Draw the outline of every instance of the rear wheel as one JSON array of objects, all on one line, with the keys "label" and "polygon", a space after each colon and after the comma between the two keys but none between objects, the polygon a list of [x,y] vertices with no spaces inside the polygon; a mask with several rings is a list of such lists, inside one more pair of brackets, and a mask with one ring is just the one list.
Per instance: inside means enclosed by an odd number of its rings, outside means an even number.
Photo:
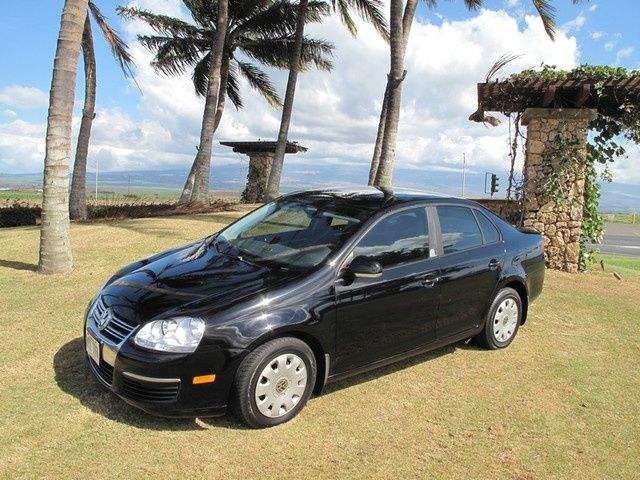
[{"label": "rear wheel", "polygon": [[485,327],[482,332],[475,337],[476,342],[482,346],[489,349],[499,349],[507,347],[514,339],[520,326],[522,315],[522,302],[518,292],[511,288],[503,288],[496,296],[490,307],[485,320]]},{"label": "rear wheel", "polygon": [[253,428],[261,428],[278,425],[295,417],[303,407],[311,395],[315,383],[317,369],[315,357],[308,345],[297,338],[286,337],[270,341],[260,346],[246,357],[239,368],[236,376],[231,404],[234,412],[240,419]]}]

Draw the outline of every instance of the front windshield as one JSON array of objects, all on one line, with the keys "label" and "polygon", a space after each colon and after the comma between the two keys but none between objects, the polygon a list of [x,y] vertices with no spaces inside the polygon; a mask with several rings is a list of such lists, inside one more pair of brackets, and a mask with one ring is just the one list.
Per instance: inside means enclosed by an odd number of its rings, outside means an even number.
[{"label": "front windshield", "polygon": [[270,264],[274,266],[307,269],[319,265],[333,252],[337,250],[359,227],[364,218],[356,218],[352,209],[341,208],[333,202],[323,202],[311,200],[285,198],[263,206],[222,231],[215,239],[222,251],[240,256],[254,262]]}]

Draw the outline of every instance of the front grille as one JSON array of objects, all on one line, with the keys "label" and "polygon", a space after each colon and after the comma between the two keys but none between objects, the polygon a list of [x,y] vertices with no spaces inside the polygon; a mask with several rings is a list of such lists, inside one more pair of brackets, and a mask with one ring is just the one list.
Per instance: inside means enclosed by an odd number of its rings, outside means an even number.
[{"label": "front grille", "polygon": [[129,378],[123,375],[122,392],[127,398],[144,402],[155,402],[159,403],[168,402],[173,402],[177,397],[180,385],[180,382],[163,383],[149,382],[145,382]]},{"label": "front grille", "polygon": [[[131,323],[126,320],[119,317],[112,313],[109,321],[104,329],[100,330],[100,334],[108,340],[116,344],[120,343],[130,335],[136,327],[136,325]],[[103,314],[104,315],[107,308],[101,297],[97,301],[91,313],[92,319],[97,326],[100,324],[99,320]]]},{"label": "front grille", "polygon": [[89,358],[89,363],[92,370],[94,374],[102,383],[108,387],[112,387],[113,377],[113,367],[105,362],[101,362],[99,365],[95,363],[93,359]]}]

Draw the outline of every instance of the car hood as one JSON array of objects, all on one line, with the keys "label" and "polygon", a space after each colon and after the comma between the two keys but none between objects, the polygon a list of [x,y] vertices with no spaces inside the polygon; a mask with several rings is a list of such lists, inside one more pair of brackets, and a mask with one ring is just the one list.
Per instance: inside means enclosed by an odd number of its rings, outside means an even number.
[{"label": "car hood", "polygon": [[279,285],[299,275],[299,273],[257,265],[219,252],[215,247],[208,247],[204,241],[193,244],[158,255],[132,265],[132,269],[124,269],[101,291],[101,297],[106,306],[111,307],[115,315],[134,323],[143,323],[158,316],[193,315],[207,316],[236,303],[241,299]]}]

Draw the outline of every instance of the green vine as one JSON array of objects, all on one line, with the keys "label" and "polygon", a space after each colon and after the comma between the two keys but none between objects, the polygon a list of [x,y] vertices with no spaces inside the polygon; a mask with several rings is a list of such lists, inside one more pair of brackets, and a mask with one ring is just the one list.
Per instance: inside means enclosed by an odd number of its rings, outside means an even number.
[{"label": "green vine", "polygon": [[[555,196],[557,202],[566,201],[566,192],[561,190],[568,184],[567,180],[575,177],[577,168],[583,174],[585,183],[584,192],[582,229],[579,267],[583,270],[592,261],[594,252],[588,249],[588,243],[599,243],[602,238],[604,223],[602,216],[598,211],[600,194],[596,164],[606,165],[600,179],[611,182],[611,174],[607,166],[617,158],[625,155],[626,151],[621,142],[625,139],[640,144],[640,104],[627,99],[621,99],[620,109],[614,113],[600,112],[590,125],[590,136],[586,156],[581,153],[578,158],[575,144],[562,145],[561,138],[551,153],[561,156],[561,168],[550,173],[545,188],[546,193]],[[557,81],[564,80],[587,80],[593,83],[592,95],[596,96],[596,103],[603,94],[605,82],[612,80],[640,79],[640,71],[608,66],[584,65],[569,71],[559,70],[554,66],[542,64],[541,69],[530,69],[511,75],[507,80],[516,83],[537,80]],[[571,168],[571,160],[578,160]]]}]

